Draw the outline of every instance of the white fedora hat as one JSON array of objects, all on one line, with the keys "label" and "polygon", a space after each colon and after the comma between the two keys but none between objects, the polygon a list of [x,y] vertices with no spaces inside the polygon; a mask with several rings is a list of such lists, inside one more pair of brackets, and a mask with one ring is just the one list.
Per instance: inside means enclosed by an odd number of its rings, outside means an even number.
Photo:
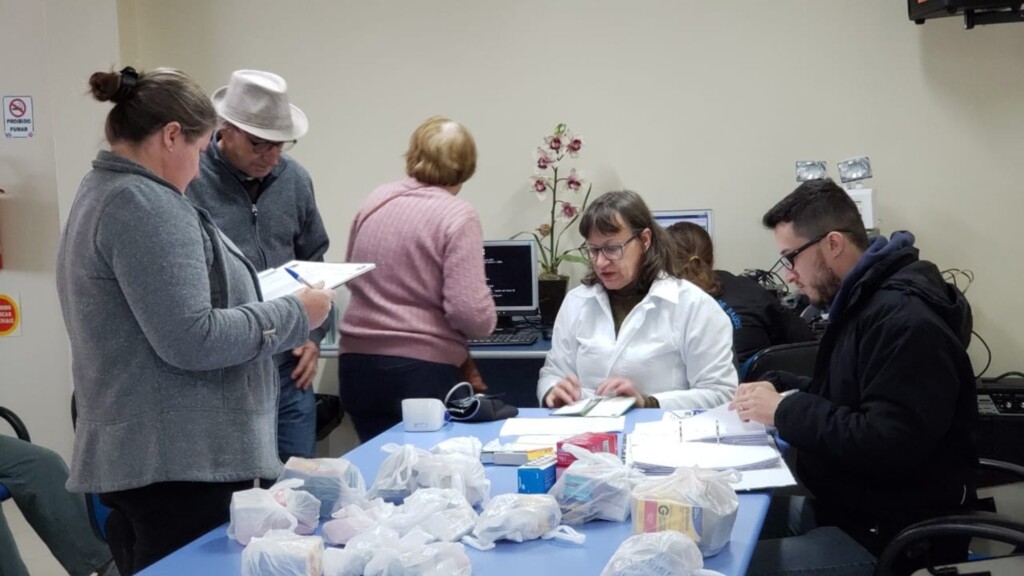
[{"label": "white fedora hat", "polygon": [[265,140],[277,142],[296,140],[308,132],[308,121],[304,113],[297,107],[289,103],[287,96],[287,84],[283,78],[273,73],[255,70],[238,70],[233,72],[228,85],[217,90],[212,97],[213,104],[220,117],[248,133]]}]

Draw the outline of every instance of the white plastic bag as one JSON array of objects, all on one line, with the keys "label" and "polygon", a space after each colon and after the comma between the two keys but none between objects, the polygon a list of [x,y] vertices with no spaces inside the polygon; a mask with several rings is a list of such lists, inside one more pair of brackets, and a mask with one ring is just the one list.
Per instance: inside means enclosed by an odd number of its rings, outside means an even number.
[{"label": "white plastic bag", "polygon": [[307,534],[313,533],[318,525],[320,503],[312,494],[294,490],[302,484],[301,480],[294,479],[275,484],[268,489],[254,488],[233,493],[230,508],[230,522],[227,533],[229,537],[244,545],[248,544],[252,538],[262,536],[271,530],[278,529]]},{"label": "white plastic bag", "polygon": [[292,457],[286,463],[278,481],[298,478],[304,482],[300,489],[314,495],[321,503],[320,518],[327,518],[346,505],[353,504],[365,498],[366,487],[362,474],[354,464],[342,458],[321,458],[311,459]]},{"label": "white plastic bag", "polygon": [[381,447],[382,451],[388,454],[380,466],[376,478],[366,494],[367,499],[381,498],[385,501],[399,503],[416,489],[417,485],[414,471],[414,467],[420,458],[431,455],[426,450],[410,445],[398,445],[391,442]]},{"label": "white plastic bag", "polygon": [[350,538],[345,548],[346,556],[332,560],[332,567],[342,564],[343,569],[358,575],[362,575],[368,562],[379,552],[383,550],[395,549],[399,546],[400,538],[396,531],[390,528],[377,525]]},{"label": "white plastic bag", "polygon": [[262,536],[272,529],[294,530],[298,524],[296,517],[266,489],[254,488],[233,493],[230,505],[230,522],[227,532],[228,536],[243,545],[248,545],[252,538]]},{"label": "white plastic bag", "polygon": [[449,542],[438,542],[429,544],[413,545],[400,549],[387,550],[379,553],[366,565],[364,576],[470,576],[472,571],[469,559],[462,544]]},{"label": "white plastic bag", "polygon": [[488,550],[494,548],[494,542],[503,539],[519,542],[537,539],[557,539],[582,544],[586,537],[565,526],[561,526],[561,513],[557,503],[552,496],[545,494],[502,494],[490,500],[479,516],[472,535],[463,538],[463,542],[480,550]]},{"label": "white plastic bag", "polygon": [[392,527],[402,534],[406,534],[414,526],[424,531],[434,539],[447,542],[454,542],[471,532],[477,522],[477,514],[466,500],[462,493],[452,489],[422,488],[412,494],[392,517],[384,521],[384,524]]},{"label": "white plastic bag", "polygon": [[413,467],[418,487],[428,488],[452,489],[462,493],[471,506],[482,505],[490,498],[491,481],[486,478],[484,468],[479,458],[479,454],[472,456],[456,452],[451,453],[429,454],[419,458]]},{"label": "white plastic bag", "polygon": [[676,530],[688,535],[695,540],[702,554],[706,557],[716,555],[728,544],[736,517],[739,501],[731,484],[740,481],[740,473],[734,470],[721,472],[697,468],[681,467],[668,476],[648,479],[635,487],[632,494],[634,500],[633,513],[634,533]]},{"label": "white plastic bag", "polygon": [[562,522],[569,525],[577,525],[597,519],[619,522],[629,519],[631,504],[631,491],[634,485],[644,479],[642,473],[625,465],[616,455],[608,453],[593,453],[583,448],[566,443],[562,448],[576,459],[562,474],[549,492],[558,502],[562,513]]},{"label": "white plastic bag", "polygon": [[297,521],[297,526],[293,529],[296,533],[305,535],[312,534],[316,529],[319,523],[319,514],[321,507],[321,503],[313,494],[301,490],[304,481],[297,479],[292,479],[279,482],[267,489],[274,497],[276,501],[280,502],[288,511],[294,515]]},{"label": "white plastic bag", "polygon": [[323,576],[362,576],[367,559],[361,553],[347,549],[331,548],[329,547],[324,550],[323,559]]},{"label": "white plastic bag", "polygon": [[622,543],[602,571],[601,576],[712,576],[720,573],[703,569],[703,558],[695,542],[689,537],[679,532],[670,530],[661,532],[645,533],[632,536]]},{"label": "white plastic bag", "polygon": [[315,536],[301,536],[285,530],[271,530],[263,537],[253,538],[242,554],[242,576],[319,576],[322,572],[322,560],[324,549],[322,538]]},{"label": "white plastic bag", "polygon": [[324,523],[322,532],[326,543],[330,545],[346,545],[351,538],[379,524],[381,520],[357,505],[349,505],[336,512],[334,518]]},{"label": "white plastic bag", "polygon": [[482,443],[478,438],[471,436],[449,438],[437,444],[429,451],[434,454],[449,454],[456,453],[471,457],[479,460],[482,449]]}]

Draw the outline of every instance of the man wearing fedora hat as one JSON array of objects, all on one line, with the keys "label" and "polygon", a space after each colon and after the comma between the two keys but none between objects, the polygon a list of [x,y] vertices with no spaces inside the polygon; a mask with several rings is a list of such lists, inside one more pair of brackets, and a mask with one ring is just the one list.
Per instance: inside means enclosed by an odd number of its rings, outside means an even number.
[{"label": "man wearing fedora hat", "polygon": [[[285,153],[309,130],[306,115],[288,100],[286,81],[275,73],[253,70],[238,70],[232,73],[229,84],[213,93],[212,101],[221,121],[220,128],[200,160],[200,175],[188,188],[187,195],[196,205],[208,211],[222,231],[241,249],[258,271],[278,266],[292,260],[321,261],[330,243],[315,200],[311,178],[305,169]],[[317,369],[319,342],[326,333],[330,317],[324,324],[310,333],[310,338],[303,346],[276,356],[281,383],[278,424],[278,452],[283,462],[292,456],[313,457],[315,452],[316,402],[311,386]]]}]

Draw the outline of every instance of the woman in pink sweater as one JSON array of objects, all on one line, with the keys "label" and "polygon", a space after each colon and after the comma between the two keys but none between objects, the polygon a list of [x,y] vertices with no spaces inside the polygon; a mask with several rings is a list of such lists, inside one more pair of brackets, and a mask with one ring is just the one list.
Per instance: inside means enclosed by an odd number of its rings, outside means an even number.
[{"label": "woman in pink sweater", "polygon": [[413,132],[405,159],[408,178],[381,186],[371,193],[352,222],[346,259],[351,262],[373,262],[378,267],[372,272],[348,284],[352,296],[341,323],[340,396],[363,442],[401,421],[401,400],[405,398],[442,398],[459,379],[459,367],[467,358],[467,337],[484,337],[493,331],[497,317],[484,272],[481,223],[472,205],[457,197],[462,185],[473,175],[476,165],[476,146],[467,128],[445,117],[431,117]]}]

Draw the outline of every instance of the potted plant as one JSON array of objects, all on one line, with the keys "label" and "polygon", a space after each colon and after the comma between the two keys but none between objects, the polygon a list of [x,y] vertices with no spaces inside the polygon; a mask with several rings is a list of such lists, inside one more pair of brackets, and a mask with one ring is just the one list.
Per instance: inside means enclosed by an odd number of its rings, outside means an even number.
[{"label": "potted plant", "polygon": [[[552,133],[544,138],[544,144],[538,147],[536,153],[536,169],[530,179],[532,190],[540,201],[550,206],[548,219],[532,231],[518,233],[513,238],[528,234],[533,236],[539,247],[539,306],[542,319],[546,324],[552,324],[566,292],[568,278],[560,273],[561,264],[567,261],[586,265],[588,261],[579,251],[577,244],[573,243],[563,250],[562,243],[563,237],[572,227],[586,207],[592,187],[592,183],[586,183],[581,172],[568,165],[568,158],[577,159],[584,143],[580,136],[572,133],[564,123],[559,123]],[[582,202],[577,201],[582,193]]]}]

